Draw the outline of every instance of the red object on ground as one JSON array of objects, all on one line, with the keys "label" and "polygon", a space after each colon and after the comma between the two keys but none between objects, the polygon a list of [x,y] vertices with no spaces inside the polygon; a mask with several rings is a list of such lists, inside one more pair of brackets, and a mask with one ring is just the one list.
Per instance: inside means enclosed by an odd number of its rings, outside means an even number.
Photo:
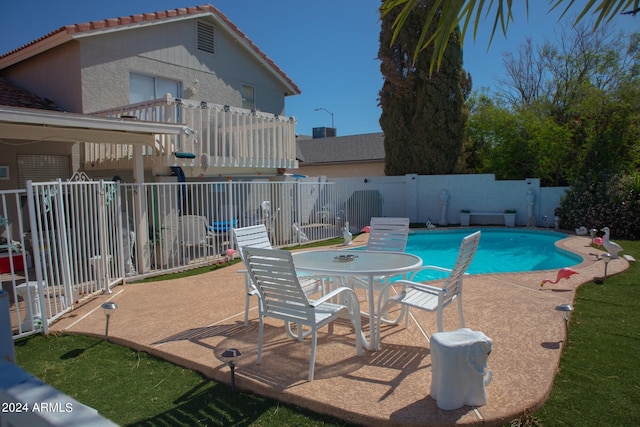
[{"label": "red object on ground", "polygon": [[545,279],[542,281],[540,286],[542,286],[546,283],[556,284],[562,279],[566,279],[575,274],[578,274],[578,272],[571,268],[565,267],[566,268],[562,268],[558,271],[557,276],[555,281],[553,281],[549,279]]},{"label": "red object on ground", "polygon": [[[11,273],[11,267],[10,260],[8,251],[7,253],[0,253],[0,273]],[[14,271],[24,271],[24,262],[22,253],[11,252],[11,256],[13,259],[13,263]]]}]

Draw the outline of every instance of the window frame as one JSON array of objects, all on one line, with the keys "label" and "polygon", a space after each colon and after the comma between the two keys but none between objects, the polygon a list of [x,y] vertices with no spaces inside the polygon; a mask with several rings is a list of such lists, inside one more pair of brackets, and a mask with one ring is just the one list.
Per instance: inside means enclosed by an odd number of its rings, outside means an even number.
[{"label": "window frame", "polygon": [[[175,83],[176,87],[176,93],[171,95],[177,98],[182,98],[182,81],[168,78],[160,76],[148,74],[133,71],[129,71],[129,102],[133,104],[148,101],[154,99],[158,99],[164,96],[167,92],[160,94],[158,92],[158,79],[167,82]],[[154,94],[153,98],[134,101],[132,98],[132,77],[133,75],[145,78],[149,78],[153,80]]]},{"label": "window frame", "polygon": [[[255,87],[252,85],[242,83],[240,88],[241,102],[242,108],[250,110],[256,110],[256,94]],[[250,102],[245,96],[245,88],[251,89],[251,94],[252,96]],[[250,107],[246,105],[250,103]]]}]

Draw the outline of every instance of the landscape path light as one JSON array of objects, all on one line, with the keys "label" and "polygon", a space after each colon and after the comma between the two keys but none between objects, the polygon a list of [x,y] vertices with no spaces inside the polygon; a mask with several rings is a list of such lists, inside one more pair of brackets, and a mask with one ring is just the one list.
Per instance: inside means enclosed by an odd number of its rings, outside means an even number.
[{"label": "landscape path light", "polygon": [[226,349],[221,355],[222,360],[229,366],[231,374],[231,387],[233,392],[237,391],[236,390],[235,377],[235,368],[237,361],[238,357],[241,356],[241,352],[237,349],[233,348],[234,349]]},{"label": "landscape path light", "polygon": [[105,314],[106,318],[105,338],[108,342],[109,319],[110,320],[111,315],[115,312],[118,307],[116,303],[111,301],[109,301],[102,304],[102,308]]},{"label": "landscape path light", "polygon": [[603,261],[605,265],[604,272],[604,280],[608,279],[607,278],[607,273],[608,265],[612,258],[611,254],[607,253],[604,253],[601,258]]},{"label": "landscape path light", "polygon": [[570,304],[564,303],[556,306],[555,310],[557,311],[564,312],[565,330],[565,347],[568,343],[568,327],[569,317],[572,311],[573,311],[573,307]]}]

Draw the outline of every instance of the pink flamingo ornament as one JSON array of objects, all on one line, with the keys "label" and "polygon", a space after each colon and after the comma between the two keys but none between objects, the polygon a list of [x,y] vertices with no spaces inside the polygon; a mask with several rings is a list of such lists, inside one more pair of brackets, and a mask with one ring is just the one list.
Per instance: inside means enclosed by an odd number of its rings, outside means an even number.
[{"label": "pink flamingo ornament", "polygon": [[216,264],[222,264],[227,263],[234,259],[235,258],[236,250],[232,249],[227,249],[225,252],[225,257],[223,257],[219,258],[216,262]]},{"label": "pink flamingo ornament", "polygon": [[601,237],[597,237],[593,239],[593,243],[598,246],[603,246],[603,239]]},{"label": "pink flamingo ornament", "polygon": [[578,274],[578,272],[571,268],[565,267],[559,270],[555,281],[553,281],[549,279],[544,279],[541,283],[541,288],[546,283],[556,284],[562,279],[566,279],[575,274]]},{"label": "pink flamingo ornament", "polygon": [[232,260],[235,258],[236,250],[232,249],[227,249],[226,252],[226,256],[228,260]]}]

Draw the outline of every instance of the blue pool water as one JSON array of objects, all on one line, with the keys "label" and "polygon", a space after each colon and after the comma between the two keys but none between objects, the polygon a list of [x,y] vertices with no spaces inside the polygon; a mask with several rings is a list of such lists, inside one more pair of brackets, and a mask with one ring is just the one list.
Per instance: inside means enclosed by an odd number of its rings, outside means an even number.
[{"label": "blue pool water", "polygon": [[[550,231],[482,229],[482,233],[478,250],[468,270],[469,274],[520,272],[554,269],[572,266],[580,263],[583,259],[578,255],[558,249],[554,243],[567,235]],[[409,237],[406,252],[421,256],[425,265],[435,265],[447,268],[452,268],[456,261],[461,240],[467,235],[477,230],[465,229],[463,230],[438,230],[412,231]],[[417,276],[416,280],[426,280],[443,276],[438,273],[424,272]]]}]

